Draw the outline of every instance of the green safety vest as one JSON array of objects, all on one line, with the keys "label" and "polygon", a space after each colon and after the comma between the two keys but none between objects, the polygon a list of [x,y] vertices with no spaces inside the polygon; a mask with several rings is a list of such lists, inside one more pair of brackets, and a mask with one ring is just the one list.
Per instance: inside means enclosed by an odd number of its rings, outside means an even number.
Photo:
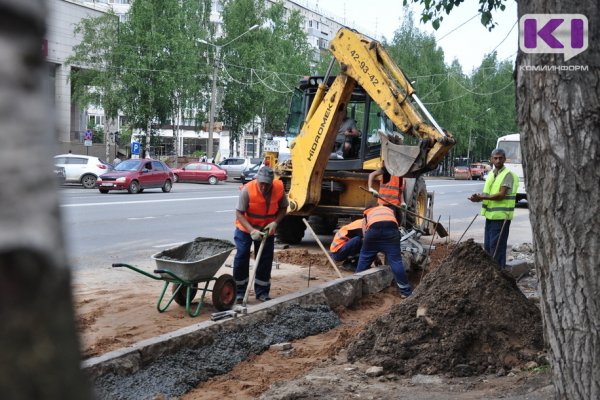
[{"label": "green safety vest", "polygon": [[507,174],[511,174],[513,181],[512,187],[509,193],[501,200],[483,200],[480,214],[484,216],[486,219],[495,220],[512,220],[516,201],[516,193],[518,189],[519,180],[516,174],[508,170],[505,166],[496,177],[493,173],[489,173],[484,186],[483,193],[488,195],[500,192],[501,186]]}]

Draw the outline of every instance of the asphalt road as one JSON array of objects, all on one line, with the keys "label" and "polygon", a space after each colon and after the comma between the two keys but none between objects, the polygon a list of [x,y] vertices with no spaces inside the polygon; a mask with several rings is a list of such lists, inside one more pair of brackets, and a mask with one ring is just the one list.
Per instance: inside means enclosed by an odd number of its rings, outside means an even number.
[{"label": "asphalt road", "polygon": [[[79,186],[66,186],[60,189],[63,225],[70,265],[77,270],[98,267],[108,267],[116,261],[135,265],[142,261],[147,262],[152,255],[166,248],[190,241],[199,236],[232,240],[234,227],[234,212],[239,192],[240,183],[226,182],[217,185],[178,183],[169,194],[158,190],[150,190],[133,196],[125,192],[113,192],[101,195],[97,190],[86,190]],[[450,233],[451,239],[458,240],[478,212],[481,205],[466,200],[469,195],[482,190],[483,181],[460,181],[441,179],[427,179],[427,189],[435,193],[434,218],[440,217],[440,221]],[[529,211],[525,205],[516,209],[508,244],[531,242],[531,230],[529,220]],[[484,220],[479,215],[462,239],[472,238],[482,241]],[[304,242],[314,242],[310,235],[305,235]]]}]

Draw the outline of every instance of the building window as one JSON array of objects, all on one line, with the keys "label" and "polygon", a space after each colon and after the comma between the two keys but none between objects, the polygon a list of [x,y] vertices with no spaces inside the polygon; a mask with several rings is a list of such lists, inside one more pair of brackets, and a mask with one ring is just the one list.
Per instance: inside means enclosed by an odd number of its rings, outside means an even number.
[{"label": "building window", "polygon": [[101,115],[89,115],[88,122],[89,120],[89,125],[92,127],[100,126],[104,126],[105,117]]}]

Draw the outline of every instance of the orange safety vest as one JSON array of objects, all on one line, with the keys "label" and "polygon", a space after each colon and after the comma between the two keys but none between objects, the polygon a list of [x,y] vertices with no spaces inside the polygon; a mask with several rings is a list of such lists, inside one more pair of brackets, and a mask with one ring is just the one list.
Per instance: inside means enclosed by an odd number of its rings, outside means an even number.
[{"label": "orange safety vest", "polygon": [[335,235],[330,246],[330,251],[335,252],[337,251],[351,239],[348,235],[350,231],[357,230],[361,230],[362,234],[363,219],[359,219],[341,227]]},{"label": "orange safety vest", "polygon": [[[282,180],[274,180],[272,185],[270,198],[268,204],[259,189],[257,180],[254,180],[245,185],[249,198],[249,203],[244,215],[248,222],[255,228],[259,230],[271,222],[275,221],[279,208],[278,204],[284,195],[284,188]],[[250,233],[236,218],[235,226],[245,232]]]},{"label": "orange safety vest", "polygon": [[368,209],[364,211],[365,218],[364,219],[364,226],[367,231],[373,224],[380,222],[392,222],[396,225],[398,224],[393,210],[391,208],[384,206],[377,206]]},{"label": "orange safety vest", "polygon": [[404,181],[402,177],[395,176],[391,176],[390,180],[384,184],[383,181],[380,185],[379,191],[378,205],[384,205],[390,203],[399,206],[404,203],[402,196],[402,194],[404,187]]}]

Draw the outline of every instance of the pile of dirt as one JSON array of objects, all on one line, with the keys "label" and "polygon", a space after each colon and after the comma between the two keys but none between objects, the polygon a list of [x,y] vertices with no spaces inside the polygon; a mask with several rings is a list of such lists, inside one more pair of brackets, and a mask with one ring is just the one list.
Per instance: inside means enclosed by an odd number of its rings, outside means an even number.
[{"label": "pile of dirt", "polygon": [[531,361],[539,361],[543,348],[543,337],[540,310],[520,292],[513,278],[499,271],[494,260],[485,253],[481,246],[469,240],[456,248],[440,266],[426,275],[412,296],[391,308],[389,313],[380,317],[367,326],[348,347],[348,361],[365,361],[373,365],[380,365],[384,370],[404,375],[427,374],[445,374],[451,377],[478,375],[485,373],[501,373]]},{"label": "pile of dirt", "polygon": [[326,257],[323,253],[311,253],[305,249],[287,249],[285,250],[277,251],[274,255],[274,260],[277,262],[304,266],[308,267],[311,266],[328,266],[328,261]]}]

